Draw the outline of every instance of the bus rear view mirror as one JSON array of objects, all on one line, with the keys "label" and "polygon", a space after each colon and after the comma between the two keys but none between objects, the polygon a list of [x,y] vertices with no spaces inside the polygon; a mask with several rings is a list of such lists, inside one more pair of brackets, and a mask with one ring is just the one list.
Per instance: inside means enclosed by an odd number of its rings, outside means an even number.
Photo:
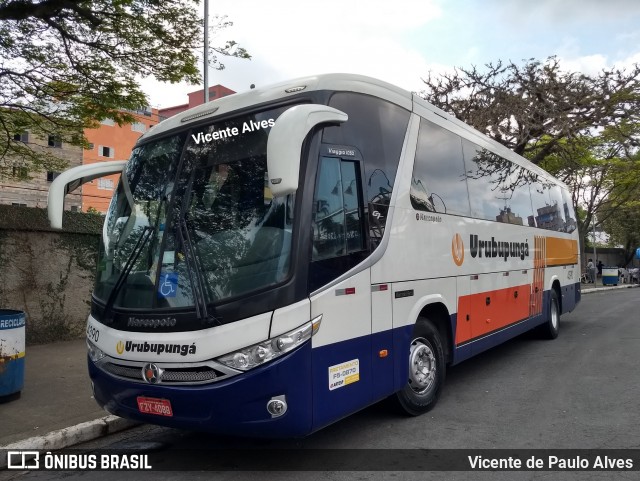
[{"label": "bus rear view mirror", "polygon": [[326,123],[331,124],[338,124],[348,120],[347,114],[334,108],[317,104],[303,104],[294,106],[282,113],[276,121],[269,134],[267,145],[267,162],[269,181],[269,186],[274,197],[286,196],[295,192],[298,187],[300,160],[302,145],[308,133],[317,125]]},{"label": "bus rear view mirror", "polygon": [[62,229],[62,222],[64,206],[64,198],[66,194],[72,191],[81,185],[97,178],[112,174],[121,173],[127,161],[109,161],[82,165],[67,170],[63,172],[53,180],[48,192],[48,216],[51,227],[57,229]]}]

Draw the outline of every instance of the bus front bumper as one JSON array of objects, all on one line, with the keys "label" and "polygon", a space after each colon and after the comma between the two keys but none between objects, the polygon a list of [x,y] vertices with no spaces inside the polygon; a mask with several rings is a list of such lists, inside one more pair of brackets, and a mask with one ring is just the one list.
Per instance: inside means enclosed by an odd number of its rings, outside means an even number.
[{"label": "bus front bumper", "polygon": [[[188,430],[205,431],[221,434],[257,437],[298,437],[308,435],[312,429],[311,386],[311,344],[307,343],[281,359],[226,380],[209,384],[184,386],[154,385],[125,380],[114,376],[100,369],[88,358],[89,374],[93,384],[94,396],[99,405],[111,414],[141,422]],[[137,402],[140,397],[169,401],[171,408],[171,416],[141,413]],[[267,405],[273,398],[284,399],[287,405],[285,414],[275,417],[267,410]]]}]

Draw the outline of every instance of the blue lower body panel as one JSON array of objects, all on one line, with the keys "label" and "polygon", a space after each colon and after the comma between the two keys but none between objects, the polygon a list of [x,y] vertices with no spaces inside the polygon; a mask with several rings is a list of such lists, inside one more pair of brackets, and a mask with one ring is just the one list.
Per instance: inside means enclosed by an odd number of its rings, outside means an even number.
[{"label": "blue lower body panel", "polygon": [[[259,437],[297,437],[309,434],[312,428],[311,389],[311,349],[308,343],[289,355],[268,365],[217,383],[184,387],[136,383],[114,377],[97,368],[92,361],[88,360],[90,377],[94,385],[94,395],[97,402],[110,413],[129,419],[176,428],[225,434]],[[137,401],[138,396],[167,399],[171,402],[173,417],[139,413]],[[268,401],[273,397],[285,395],[289,410],[280,417],[272,418],[266,408]]]},{"label": "blue lower body panel", "polygon": [[562,314],[567,313],[573,311],[580,300],[580,283],[570,284],[561,288],[561,304]]}]

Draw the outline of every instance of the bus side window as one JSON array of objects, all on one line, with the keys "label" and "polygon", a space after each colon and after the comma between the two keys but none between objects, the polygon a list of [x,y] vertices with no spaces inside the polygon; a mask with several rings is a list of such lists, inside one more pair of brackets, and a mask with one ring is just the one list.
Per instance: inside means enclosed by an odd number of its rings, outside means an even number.
[{"label": "bus side window", "polygon": [[535,217],[535,223],[538,228],[561,232],[565,232],[565,210],[560,187],[553,184],[553,183],[540,177],[539,180],[531,185],[531,194]]},{"label": "bus side window", "polygon": [[563,206],[565,213],[566,222],[565,227],[565,231],[569,233],[574,232],[577,228],[577,221],[576,216],[573,205],[572,199],[570,193],[566,190],[562,190]]},{"label": "bus side window", "polygon": [[459,136],[423,118],[421,121],[412,179],[410,195],[411,202],[414,209],[446,214],[463,215],[469,215],[470,210],[467,186],[465,179],[463,157],[461,140]]},{"label": "bus side window", "polygon": [[312,261],[320,260],[344,255],[363,250],[364,243],[360,205],[361,205],[359,182],[355,162],[343,161],[337,158],[321,157],[314,198],[313,227],[313,238]]}]

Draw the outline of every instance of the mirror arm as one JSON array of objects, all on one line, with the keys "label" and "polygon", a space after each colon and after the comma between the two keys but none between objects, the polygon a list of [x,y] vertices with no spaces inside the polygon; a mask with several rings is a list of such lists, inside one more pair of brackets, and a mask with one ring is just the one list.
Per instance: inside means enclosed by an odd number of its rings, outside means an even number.
[{"label": "mirror arm", "polygon": [[48,217],[51,227],[57,229],[62,229],[62,224],[65,195],[85,183],[100,177],[113,174],[121,173],[127,161],[110,161],[91,164],[82,165],[66,170],[56,177],[49,188],[48,197]]}]

